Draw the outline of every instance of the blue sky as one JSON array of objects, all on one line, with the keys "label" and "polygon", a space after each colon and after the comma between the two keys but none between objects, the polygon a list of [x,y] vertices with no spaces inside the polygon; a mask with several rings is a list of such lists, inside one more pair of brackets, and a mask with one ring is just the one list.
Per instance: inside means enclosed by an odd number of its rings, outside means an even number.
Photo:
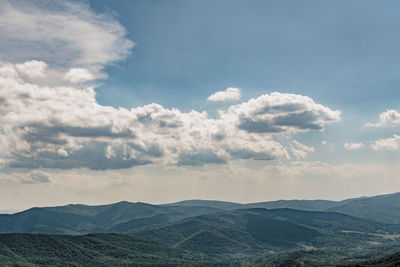
[{"label": "blue sky", "polygon": [[[116,11],[119,20],[128,31],[128,37],[137,44],[130,57],[117,68],[110,68],[108,72],[111,77],[98,91],[105,94],[97,98],[105,104],[135,106],[156,101],[162,105],[184,109],[203,108],[205,98],[216,90],[233,86],[245,88],[245,96],[254,97],[266,92],[277,90],[310,95],[315,99],[324,103],[355,111],[359,109],[371,116],[390,105],[397,108],[399,104],[392,98],[399,95],[397,88],[399,56],[397,50],[400,41],[399,34],[398,1],[386,1],[384,6],[377,1],[349,1],[254,1],[250,4],[243,1],[124,1],[95,1],[92,5],[94,9],[101,11],[110,9]],[[122,93],[106,97],[110,87]],[[126,98],[115,100],[118,96],[127,94]],[[166,97],[165,92],[171,93],[174,97]]]},{"label": "blue sky", "polygon": [[400,3],[396,1],[176,1],[65,1],[24,1],[0,0],[0,185],[1,209],[72,203],[105,203],[122,200],[141,201],[156,203],[195,198],[217,199],[246,202],[288,198],[316,198],[335,199],[400,191],[398,177],[400,162],[400,54],[398,50],[400,43]]},{"label": "blue sky", "polygon": [[[175,107],[185,110],[215,110],[221,106],[203,101],[212,93],[230,87],[242,87],[242,94],[245,99],[276,91],[306,95],[327,106],[342,110],[345,114],[342,121],[344,128],[351,131],[344,134],[324,132],[321,138],[328,138],[333,142],[349,142],[353,137],[365,142],[379,136],[382,132],[359,130],[363,124],[377,119],[377,115],[387,109],[400,109],[399,71],[400,21],[398,17],[399,3],[395,1],[388,1],[383,5],[377,1],[327,1],[254,1],[250,4],[243,1],[169,1],[163,3],[159,1],[127,1],[123,2],[97,1],[91,4],[96,11],[114,10],[118,15],[118,19],[127,29],[129,38],[135,41],[136,46],[127,60],[108,70],[110,77],[97,89],[99,102],[107,105],[131,107],[155,102],[170,108]],[[314,137],[307,141],[313,143]]]}]

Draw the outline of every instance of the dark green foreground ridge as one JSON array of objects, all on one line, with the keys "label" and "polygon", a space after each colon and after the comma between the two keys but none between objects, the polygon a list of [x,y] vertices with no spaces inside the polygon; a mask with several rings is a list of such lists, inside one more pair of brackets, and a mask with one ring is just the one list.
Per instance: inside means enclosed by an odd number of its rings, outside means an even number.
[{"label": "dark green foreground ridge", "polygon": [[382,251],[375,249],[367,253],[351,254],[347,249],[332,249],[298,250],[273,254],[261,254],[249,256],[243,255],[208,256],[203,254],[175,249],[159,243],[142,240],[128,235],[112,234],[92,234],[79,236],[30,234],[1,234],[0,239],[0,266],[400,266],[400,253],[392,253],[382,256]]},{"label": "dark green foreground ridge", "polygon": [[80,236],[52,235],[34,234],[4,234],[0,236],[0,265],[15,265],[30,266],[30,264],[43,265],[55,265],[66,266],[64,265],[103,266],[133,264],[145,265],[150,263],[172,265],[198,261],[195,256],[189,253],[171,248],[155,242],[141,240],[128,235],[106,234],[92,234]]}]

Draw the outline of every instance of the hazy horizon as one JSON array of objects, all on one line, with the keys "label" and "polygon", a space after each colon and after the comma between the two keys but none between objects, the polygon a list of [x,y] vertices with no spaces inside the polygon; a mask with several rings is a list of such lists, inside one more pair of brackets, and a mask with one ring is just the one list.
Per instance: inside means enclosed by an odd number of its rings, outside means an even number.
[{"label": "hazy horizon", "polygon": [[165,202],[155,202],[155,203],[140,201],[133,201],[121,200],[113,202],[84,203],[79,202],[73,203],[60,203],[56,205],[51,205],[33,206],[29,206],[24,208],[18,209],[1,209],[0,214],[12,214],[24,211],[33,208],[56,207],[72,205],[77,205],[96,206],[116,204],[121,202],[138,203],[142,203],[154,205],[162,205],[178,203],[188,201],[208,201],[225,202],[241,204],[250,204],[266,202],[282,201],[290,201],[295,200],[304,201],[302,200],[309,201],[315,201],[319,200],[340,202],[341,201],[352,199],[366,198],[378,196],[389,195],[400,193],[400,192],[393,192],[389,193],[386,193],[378,195],[368,195],[356,196],[340,199],[323,199],[319,198],[315,199],[276,199],[260,201],[252,202],[240,202],[230,201],[222,199],[184,199],[175,201]]}]

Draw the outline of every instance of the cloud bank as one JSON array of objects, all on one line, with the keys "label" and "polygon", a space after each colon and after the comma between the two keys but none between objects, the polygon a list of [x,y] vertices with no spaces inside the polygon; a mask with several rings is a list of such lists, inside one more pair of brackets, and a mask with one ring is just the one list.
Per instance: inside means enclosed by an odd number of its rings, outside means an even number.
[{"label": "cloud bank", "polygon": [[88,168],[96,170],[128,168],[136,165],[157,164],[187,166],[200,166],[208,164],[224,164],[231,160],[265,160],[290,158],[290,151],[297,158],[301,158],[314,149],[296,142],[289,146],[291,150],[284,144],[277,141],[279,136],[314,130],[320,130],[328,123],[340,121],[340,112],[316,103],[309,97],[292,94],[274,93],[264,95],[219,111],[219,118],[210,118],[205,111],[197,111],[183,112],[177,109],[167,109],[155,103],[130,109],[102,106],[96,102],[94,87],[78,88],[70,86],[41,86],[28,81],[18,71],[18,65],[27,63],[14,64],[3,62],[0,66],[0,143],[4,166],[16,168]]}]

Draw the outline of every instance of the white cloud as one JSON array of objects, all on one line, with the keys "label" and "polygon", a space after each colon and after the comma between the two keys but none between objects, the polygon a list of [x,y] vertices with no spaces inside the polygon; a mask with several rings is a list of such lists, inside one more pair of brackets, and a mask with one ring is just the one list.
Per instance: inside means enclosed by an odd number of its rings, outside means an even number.
[{"label": "white cloud", "polygon": [[391,138],[383,139],[379,139],[373,142],[371,146],[373,150],[383,150],[396,151],[400,151],[400,136],[398,135],[393,135],[393,137]]},{"label": "white cloud", "polygon": [[362,149],[365,147],[363,143],[345,143],[344,146],[345,149],[351,151]]},{"label": "white cloud", "polygon": [[42,61],[32,60],[21,64],[17,64],[15,65],[17,70],[23,74],[27,75],[28,77],[33,79],[35,78],[42,77],[45,75],[45,71],[47,67],[47,64],[44,62]]},{"label": "white cloud", "polygon": [[218,111],[222,120],[236,125],[239,129],[251,133],[266,134],[304,132],[311,130],[322,130],[325,124],[341,121],[341,112],[333,110],[329,108],[316,103],[310,97],[293,94],[286,94],[275,92],[270,94],[266,94],[237,105],[230,106],[227,111],[223,110]]},{"label": "white cloud", "polygon": [[99,14],[91,10],[88,5],[82,3],[61,1],[47,2],[35,2],[35,7],[31,2],[25,1],[21,2],[15,1],[0,0],[0,58],[13,63],[26,61],[32,59],[32,55],[46,62],[51,62],[52,66],[83,66],[94,72],[100,72],[104,66],[125,58],[129,53],[134,44],[126,38],[126,30],[109,14]]},{"label": "white cloud", "polygon": [[[286,147],[275,140],[277,136],[322,129],[325,124],[340,121],[340,113],[316,103],[309,97],[291,94],[273,93],[219,111],[219,118],[210,118],[206,112],[191,111],[183,112],[177,109],[167,109],[155,103],[130,109],[102,106],[96,101],[94,88],[85,88],[41,86],[25,81],[23,76],[19,76],[15,66],[9,63],[0,63],[0,150],[6,166],[18,168],[63,168],[118,169],[147,164],[178,165],[184,166],[193,165],[224,164],[232,160],[270,160],[280,158],[289,158],[289,153]],[[296,157],[300,158],[314,149],[294,141],[293,146]]]},{"label": "white cloud", "polygon": [[297,160],[302,159],[306,157],[308,153],[314,152],[315,151],[313,147],[303,144],[295,140],[293,140],[293,145],[291,145],[291,150],[292,154],[296,157]]},{"label": "white cloud", "polygon": [[219,102],[237,100],[239,100],[241,96],[240,90],[239,88],[235,88],[229,87],[231,88],[228,88],[224,91],[220,91],[216,92],[208,97],[207,99],[208,101]]},{"label": "white cloud", "polygon": [[90,81],[94,79],[94,77],[92,73],[88,70],[84,68],[72,68],[65,74],[64,79],[72,83],[78,83]]},{"label": "white cloud", "polygon": [[387,110],[379,115],[379,122],[377,123],[367,123],[363,126],[368,127],[378,127],[391,126],[400,124],[400,112],[392,109],[391,110]]}]

